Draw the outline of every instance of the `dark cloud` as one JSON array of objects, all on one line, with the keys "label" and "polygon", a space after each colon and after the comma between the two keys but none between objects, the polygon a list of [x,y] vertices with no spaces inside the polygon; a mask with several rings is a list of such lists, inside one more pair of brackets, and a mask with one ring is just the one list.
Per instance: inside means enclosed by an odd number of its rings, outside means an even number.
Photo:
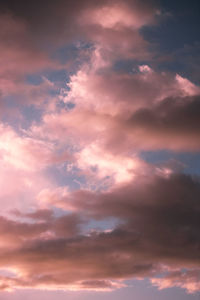
[{"label": "dark cloud", "polygon": [[[31,38],[35,38],[36,40],[40,40],[40,43],[44,42],[44,46],[47,41],[50,47],[49,41],[56,41],[61,42],[63,38],[67,41],[67,38],[73,39],[77,37],[82,37],[83,32],[82,27],[77,21],[82,11],[89,9],[101,8],[106,5],[120,4],[120,1],[104,0],[100,2],[99,1],[85,0],[81,1],[65,0],[60,0],[56,1],[51,0],[35,1],[32,0],[28,1],[23,0],[17,1],[7,0],[1,0],[0,5],[0,11],[5,14],[11,14],[15,18],[19,19],[26,23],[31,34]],[[151,13],[156,8],[155,1],[143,1],[143,3],[137,0],[131,1],[124,1],[129,7],[137,10],[142,16]]]},{"label": "dark cloud", "polygon": [[[105,148],[112,152],[115,151],[121,152],[126,151],[131,148],[139,150],[161,150],[166,149],[176,151],[199,151],[200,147],[199,137],[200,131],[199,132],[200,124],[200,99],[199,94],[195,96],[169,97],[155,103],[148,107],[142,108],[132,113],[130,117],[113,118],[113,125],[109,131],[109,126],[105,136]],[[119,147],[118,144],[119,140],[121,141]]]},{"label": "dark cloud", "polygon": [[[128,121],[128,126],[133,133],[139,129],[141,140],[141,147],[148,148],[148,143],[150,148],[180,150],[199,150],[200,146],[198,137],[199,135],[200,121],[200,100],[199,96],[189,96],[187,97],[183,97],[175,98],[171,97],[163,100],[150,108],[141,109],[134,113]],[[136,138],[136,145],[137,143],[137,136]]]},{"label": "dark cloud", "polygon": [[[19,228],[20,235],[26,236],[17,247],[12,247],[7,251],[1,251],[0,264],[2,268],[15,266],[18,270],[22,270],[27,274],[26,279],[18,278],[19,282],[12,286],[22,288],[24,279],[26,286],[37,287],[44,286],[48,288],[63,287],[68,288],[72,286],[79,288],[113,288],[112,283],[108,284],[106,280],[123,280],[129,278],[138,278],[151,277],[153,283],[162,287],[166,278],[157,280],[156,275],[168,272],[170,277],[174,269],[178,270],[179,280],[185,288],[191,291],[198,290],[185,285],[181,279],[188,275],[192,283],[191,269],[195,269],[198,274],[200,267],[200,204],[199,200],[200,186],[199,178],[194,178],[181,174],[175,174],[168,176],[152,176],[152,178],[139,178],[135,181],[109,191],[100,193],[81,191],[73,192],[70,197],[63,199],[62,205],[75,210],[85,218],[103,220],[113,217],[118,218],[118,225],[112,230],[98,232],[94,231],[82,236],[77,228],[82,222],[78,215],[68,215],[49,222],[29,225],[16,223],[15,228]],[[40,232],[55,232],[54,236],[48,235],[44,238],[40,237]],[[4,221],[5,227],[9,228],[10,234],[14,230],[9,221]],[[32,240],[33,232],[32,228],[40,228],[38,232],[34,230],[34,238]],[[182,274],[182,268],[187,275]]]},{"label": "dark cloud", "polygon": [[[63,238],[75,236],[81,233],[81,225],[86,222],[83,218],[78,215],[74,214],[65,215],[60,217],[54,217],[53,212],[49,210],[39,210],[33,213],[22,214],[18,211],[13,212],[19,219],[19,217],[27,221],[20,221],[8,219],[2,216],[0,218],[0,234],[2,242],[1,247],[8,247],[9,244],[11,247],[18,246],[25,241],[30,241],[33,239],[39,239],[41,238],[48,239],[49,237],[54,238]],[[28,218],[30,220],[27,222]]]},{"label": "dark cloud", "polygon": [[182,130],[186,134],[187,132],[192,134],[199,131],[200,101],[200,96],[198,96],[175,98],[169,98],[165,99],[156,105],[150,108],[138,110],[130,119],[130,124],[136,124],[142,128],[147,128],[160,131],[169,131],[172,135],[172,133],[178,131],[180,134]]}]

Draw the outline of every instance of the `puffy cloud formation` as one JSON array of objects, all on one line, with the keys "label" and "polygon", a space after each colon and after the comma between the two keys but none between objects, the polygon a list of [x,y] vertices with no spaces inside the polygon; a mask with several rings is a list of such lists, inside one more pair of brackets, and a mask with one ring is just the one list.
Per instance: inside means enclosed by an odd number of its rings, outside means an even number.
[{"label": "puffy cloud formation", "polygon": [[59,137],[60,141],[65,139],[66,134],[71,139],[82,145],[95,142],[99,147],[103,147],[105,151],[110,151],[116,153],[130,152],[131,149],[138,150],[161,150],[166,149],[178,151],[199,151],[200,147],[198,136],[199,134],[199,104],[200,88],[189,81],[179,76],[174,76],[170,74],[160,74],[143,65],[142,71],[135,74],[119,74],[111,73],[106,71],[101,74],[93,70],[78,71],[77,75],[73,75],[69,84],[70,90],[63,98],[65,102],[74,101],[75,105],[74,109],[69,111],[63,110],[58,113],[52,113],[44,115],[43,119],[43,123],[41,127],[34,126],[32,129],[35,134],[44,135],[52,139]]},{"label": "puffy cloud formation", "polygon": [[42,188],[47,187],[53,187],[54,185],[45,173],[45,171],[48,167],[59,164],[61,162],[71,160],[72,156],[68,152],[60,153],[55,144],[45,141],[27,136],[26,134],[18,133],[10,126],[0,123],[0,175],[1,179],[0,184],[0,197],[2,212],[6,209],[13,208],[13,204],[18,208],[23,209],[34,203],[35,198]]},{"label": "puffy cloud formation", "polygon": [[[198,152],[200,148],[200,87],[181,75],[156,67],[154,55],[149,42],[145,40],[141,30],[146,26],[155,26],[162,14],[154,1],[114,1],[110,0],[96,1],[89,0],[79,1],[64,0],[35,2],[19,1],[0,1],[0,46],[2,67],[0,71],[1,110],[0,137],[0,198],[2,210],[0,220],[0,290],[10,290],[19,288],[103,290],[107,291],[124,287],[124,280],[149,278],[152,283],[160,289],[170,287],[181,287],[192,293],[199,291],[200,263],[199,259],[200,241],[200,183],[198,175],[186,174],[171,164],[154,164],[141,159],[141,151],[157,151],[161,150]],[[78,55],[66,57],[67,63],[62,63],[63,51],[75,47]],[[63,69],[68,76],[64,88],[56,77]],[[116,68],[128,61],[132,68]],[[40,79],[38,84],[28,76]]]},{"label": "puffy cloud formation", "polygon": [[[148,55],[147,44],[137,30],[144,25],[152,22],[156,10],[155,5],[146,1],[142,4],[137,1],[127,1],[122,4],[121,1],[97,1],[85,0],[80,3],[71,0],[45,1],[36,5],[34,1],[29,1],[28,6],[26,1],[21,0],[19,1],[1,1],[0,6],[0,46],[1,56],[0,60],[1,66],[0,76],[1,80],[0,85],[1,106],[6,110],[7,102],[5,97],[11,96],[15,97],[15,102],[26,105],[34,105],[39,106],[47,100],[51,102],[54,99],[53,94],[58,90],[55,86],[45,79],[36,85],[32,82],[27,82],[27,77],[31,74],[40,74],[45,71],[56,71],[65,69],[68,64],[72,63],[68,57],[66,64],[60,64],[60,58],[56,59],[56,51],[65,45],[69,46],[73,43],[78,44],[77,40],[84,40],[85,43],[91,43],[106,59],[108,64],[112,59],[125,55],[136,58],[143,58]],[[96,23],[96,14],[100,23]],[[106,16],[107,23],[103,22]],[[112,51],[116,47],[118,51]],[[108,19],[110,15],[112,20]]]}]

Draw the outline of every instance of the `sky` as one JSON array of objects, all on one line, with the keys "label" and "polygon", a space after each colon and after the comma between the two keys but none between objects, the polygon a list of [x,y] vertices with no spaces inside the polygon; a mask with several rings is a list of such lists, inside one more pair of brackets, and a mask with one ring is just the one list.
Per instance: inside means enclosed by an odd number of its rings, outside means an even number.
[{"label": "sky", "polygon": [[45,0],[41,1],[0,0],[0,217],[0,300],[64,299],[75,300],[116,300],[120,299],[129,300],[198,300],[200,295],[200,73],[199,1],[145,0]]}]

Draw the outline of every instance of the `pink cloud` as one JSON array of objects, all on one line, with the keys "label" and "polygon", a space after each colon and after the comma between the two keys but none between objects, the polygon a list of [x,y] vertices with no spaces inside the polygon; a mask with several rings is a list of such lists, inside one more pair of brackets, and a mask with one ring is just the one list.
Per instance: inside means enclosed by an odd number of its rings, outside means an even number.
[{"label": "pink cloud", "polygon": [[[138,63],[138,68],[130,73],[114,71],[114,61],[124,59],[144,60],[152,58],[147,43],[141,34],[142,26],[155,24],[155,15],[159,13],[151,1],[86,1],[68,1],[64,4],[58,0],[58,6],[38,4],[41,10],[47,9],[48,13],[42,18],[39,10],[32,16],[24,3],[23,11],[0,16],[0,44],[2,69],[0,69],[2,102],[10,94],[19,105],[39,105],[42,113],[41,121],[34,121],[29,128],[16,130],[5,123],[0,123],[0,198],[2,213],[0,220],[0,290],[8,290],[26,288],[77,290],[111,290],[122,287],[127,279],[141,279],[149,277],[152,283],[160,288],[175,286],[185,288],[191,293],[200,290],[198,282],[200,269],[199,260],[199,210],[200,182],[191,176],[182,174],[169,165],[153,166],[139,159],[140,150],[153,150],[196,151],[200,149],[199,134],[200,88],[187,79],[169,72],[154,71],[149,65]],[[49,69],[59,70],[60,65],[51,60],[45,44],[57,47],[68,44],[72,39],[86,41],[85,61],[81,63],[76,73],[71,76],[66,89],[62,89],[58,99],[51,95],[55,87],[45,77],[38,87],[24,82],[27,74]],[[74,190],[68,183],[68,176],[74,173],[82,188]],[[51,180],[59,171],[63,171],[66,186],[60,186],[59,179]],[[115,223],[112,227],[106,224],[114,218]],[[98,221],[102,225],[95,230]],[[69,109],[69,102],[75,105]]]},{"label": "pink cloud", "polygon": [[114,3],[108,0],[108,3],[98,7],[98,6],[93,8],[89,8],[83,11],[81,20],[84,24],[88,24],[99,25],[105,28],[114,28],[117,30],[121,27],[139,28],[153,21],[153,14],[155,13],[154,8],[149,5],[145,4],[146,3],[141,4],[137,1],[133,1],[132,6],[127,2],[123,3],[119,1]]},{"label": "pink cloud", "polygon": [[15,104],[25,105],[29,104],[39,105],[48,99],[52,99],[51,92],[55,90],[55,88],[52,83],[44,78],[40,84],[36,86],[26,82],[26,76],[34,73],[52,69],[57,70],[61,68],[59,63],[49,58],[49,55],[31,40],[29,29],[27,23],[23,20],[14,16],[9,13],[0,14],[0,50],[1,54],[0,59],[1,68],[0,73],[0,83],[1,105],[5,113],[7,110],[5,97],[10,96],[15,96]]},{"label": "pink cloud", "polygon": [[12,166],[17,169],[27,171],[35,171],[47,165],[53,155],[53,145],[37,140],[24,136],[19,136],[11,127],[2,125],[1,123],[0,128],[0,149],[1,161],[7,164]]},{"label": "pink cloud", "polygon": [[[198,135],[199,87],[184,78],[175,76],[168,73],[160,73],[153,71],[149,66],[140,66],[140,72],[135,74],[117,74],[106,69],[102,74],[98,74],[98,69],[94,70],[84,66],[77,74],[72,76],[69,85],[70,91],[61,95],[61,99],[65,102],[72,101],[76,104],[75,108],[69,111],[62,110],[48,114],[44,114],[41,126],[35,125],[32,128],[32,134],[36,136],[42,136],[58,142],[56,143],[76,144],[78,149],[85,151],[93,144],[105,151],[122,154],[130,152],[130,148],[136,151],[141,150],[153,150],[168,149],[177,151],[181,150],[188,151],[199,149]],[[187,85],[183,86],[184,81],[187,80]]]},{"label": "pink cloud", "polygon": [[11,127],[2,123],[0,125],[0,178],[1,176],[0,185],[0,199],[2,210],[2,212],[14,207],[24,210],[28,209],[29,205],[37,206],[36,197],[41,190],[45,188],[55,187],[55,183],[53,183],[46,170],[49,166],[56,166],[73,158],[66,150],[64,153],[60,153],[55,144],[42,140],[33,138],[27,135],[23,132],[18,133]]},{"label": "pink cloud", "polygon": [[154,18],[157,12],[156,8],[152,3],[145,1],[142,4],[137,1],[124,1],[123,3],[119,1],[115,2],[111,1],[106,1],[96,5],[92,5],[82,10],[76,22],[80,24],[87,37],[97,45],[105,57],[108,56],[110,60],[125,56],[126,54],[126,57],[139,59],[150,56],[147,49],[147,44],[138,30],[144,25],[151,24],[155,21]]},{"label": "pink cloud", "polygon": [[[2,277],[3,284],[7,280],[8,288],[36,288],[57,289],[113,289],[122,286],[125,279],[142,279],[148,276],[153,283],[161,288],[175,286],[185,288],[190,292],[196,292],[199,288],[198,282],[199,270],[198,255],[199,233],[199,203],[198,199],[199,191],[199,182],[189,176],[177,174],[173,174],[167,177],[155,175],[151,177],[141,176],[135,181],[103,192],[79,191],[69,193],[62,200],[69,212],[70,206],[76,208],[76,214],[72,213],[61,217],[45,217],[41,223],[41,211],[23,215],[37,222],[32,223],[13,221],[4,218],[0,219],[3,229],[0,233],[5,249],[0,254],[0,268],[11,270],[15,273],[14,277]],[[111,230],[97,232],[93,231],[81,232],[82,225],[92,219],[103,220],[115,216],[119,221],[115,228]],[[9,251],[6,247],[6,241],[9,241]],[[15,243],[18,239],[22,243]],[[169,275],[165,277],[166,271]]]},{"label": "pink cloud", "polygon": [[173,287],[177,287],[182,288],[187,290],[187,292],[191,294],[199,291],[200,289],[199,276],[200,278],[200,272],[197,268],[197,270],[193,269],[195,270],[190,270],[186,272],[177,271],[171,272],[166,276],[162,278],[155,278],[151,279],[152,284],[156,286],[160,289],[164,289]]}]

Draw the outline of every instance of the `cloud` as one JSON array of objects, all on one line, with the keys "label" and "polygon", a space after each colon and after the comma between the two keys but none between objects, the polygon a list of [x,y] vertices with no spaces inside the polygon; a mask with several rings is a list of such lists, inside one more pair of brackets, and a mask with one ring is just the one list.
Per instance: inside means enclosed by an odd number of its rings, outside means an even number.
[{"label": "cloud", "polygon": [[27,135],[25,130],[18,133],[10,126],[0,123],[0,157],[2,162],[15,168],[21,170],[29,172],[34,172],[43,169],[48,166],[70,160],[74,159],[71,154],[65,150],[65,152],[60,152],[58,147],[53,143],[40,139],[35,139]]},{"label": "cloud", "polygon": [[[12,280],[12,288],[33,287],[52,289],[108,289],[116,288],[108,281],[116,281],[116,287],[124,280],[132,278],[139,279],[147,277],[151,278],[152,282],[162,288],[169,286],[178,286],[193,292],[198,290],[197,278],[200,271],[199,260],[199,210],[199,196],[200,187],[199,180],[182,174],[173,174],[166,177],[155,175],[151,177],[143,176],[132,182],[103,192],[77,191],[69,193],[61,200],[62,204],[68,211],[71,209],[77,212],[61,217],[55,217],[31,224],[14,222],[1,218],[3,229],[1,233],[2,240],[9,238],[9,250],[1,251],[0,260],[0,268],[5,269],[15,269],[16,277]],[[105,220],[111,217],[118,218],[118,223],[114,229],[100,232],[90,231],[85,233],[80,231],[85,221],[101,219]],[[35,220],[41,215],[40,210],[34,214]],[[16,239],[20,239],[20,244],[13,243]],[[59,199],[54,200],[54,205],[59,204]],[[32,218],[32,214],[24,216]]]},{"label": "cloud", "polygon": [[181,97],[194,96],[200,94],[200,88],[179,75],[174,76],[172,73],[160,72],[156,72],[147,65],[139,65],[139,72],[125,73],[118,73],[106,68],[100,72],[98,68],[83,65],[83,66],[76,74],[71,76],[68,86],[70,90],[66,93],[66,97],[63,98],[64,101],[72,101],[79,107],[83,109],[92,110],[99,113],[107,114],[113,116],[126,114],[126,116],[141,108],[148,108],[152,106],[152,104],[156,104],[169,97]]},{"label": "cloud", "polygon": [[98,46],[103,56],[111,61],[124,56],[127,58],[143,59],[149,57],[149,54],[147,49],[148,43],[143,38],[139,31],[140,28],[148,24],[149,25],[155,21],[156,9],[155,5],[151,2],[144,1],[141,3],[138,1],[124,1],[123,3],[120,1],[105,1],[100,4],[89,6],[81,11],[77,22],[84,28],[85,26],[85,32],[88,39],[94,42],[94,44]]},{"label": "cloud", "polygon": [[132,1],[132,5],[128,0],[123,3],[119,1],[116,2],[110,1],[99,6],[86,9],[83,11],[83,15],[81,21],[84,23],[89,24],[98,25],[104,28],[115,28],[117,31],[120,27],[131,28],[139,28],[153,21],[153,16],[155,12],[155,8],[153,6],[149,5],[144,1],[142,5],[139,1]]},{"label": "cloud", "polygon": [[141,109],[134,113],[127,122],[128,126],[127,128],[131,137],[133,138],[133,146],[135,141],[135,146],[140,149],[151,150],[156,150],[166,149],[178,151],[198,151],[200,147],[198,140],[199,130],[199,95],[197,96],[179,97],[175,98],[171,97],[165,99],[160,103],[149,108],[145,109]]},{"label": "cloud", "polygon": [[[0,8],[2,12],[10,12],[15,17],[20,19],[27,24],[32,38],[39,40],[43,38],[47,41],[58,41],[64,37],[68,38],[76,36],[78,30],[78,34],[85,31],[85,27],[90,24],[94,26],[99,23],[99,24],[108,28],[112,27],[119,23],[128,27],[135,27],[137,28],[152,21],[154,15],[157,9],[155,1],[143,1],[143,4],[137,0],[131,1],[128,0],[121,3],[121,1],[104,0],[100,2],[90,0],[86,0],[79,2],[60,0],[56,2],[46,0],[36,5],[34,1],[31,0],[28,6],[25,0],[21,0],[17,4],[12,1],[2,1],[1,2]],[[104,21],[102,18],[102,12],[104,16]],[[95,15],[99,16],[98,21]],[[124,20],[126,15],[126,22]]]},{"label": "cloud", "polygon": [[14,208],[25,210],[31,205],[37,205],[35,198],[40,191],[45,188],[55,187],[55,182],[54,184],[46,171],[50,166],[57,166],[62,163],[72,159],[71,154],[65,150],[64,153],[57,148],[55,144],[39,139],[32,138],[22,131],[16,131],[11,126],[0,123],[0,175],[1,179],[0,184],[0,197],[2,213],[7,209]]},{"label": "cloud", "polygon": [[[27,75],[40,73],[49,70],[55,70],[65,69],[66,65],[61,64],[59,60],[53,59],[57,50],[61,47],[75,43],[81,40],[85,43],[92,44],[91,48],[96,48],[96,56],[100,56],[100,61],[110,61],[118,58],[124,55],[140,59],[148,56],[147,45],[138,30],[142,26],[153,22],[154,16],[156,10],[154,2],[150,3],[146,1],[142,4],[137,1],[126,1],[122,4],[121,2],[103,1],[102,2],[87,0],[79,2],[59,0],[56,3],[47,1],[36,5],[34,1],[29,1],[28,7],[26,2],[21,0],[17,5],[11,1],[1,1],[0,8],[0,36],[1,40],[0,44],[1,56],[0,61],[1,65],[0,78],[1,76],[0,92],[2,100],[2,109],[6,110],[4,99],[9,96],[14,96],[17,105],[40,105],[48,99],[49,101],[53,98],[52,93],[56,92],[56,87],[43,80],[43,82],[37,86],[31,84],[26,82]],[[113,21],[107,26],[101,25],[102,10],[105,18],[109,24],[109,15]],[[98,18],[91,18],[97,13],[100,24],[95,23]],[[82,50],[77,47],[78,51]]]},{"label": "cloud", "polygon": [[[151,1],[75,1],[43,1],[37,4],[33,1],[8,1],[0,2],[0,46],[2,67],[0,71],[1,107],[6,106],[5,100],[12,96],[21,111],[31,105],[40,110],[41,121],[36,114],[34,122],[26,129],[15,129],[6,123],[0,123],[0,196],[2,212],[0,219],[0,289],[5,290],[24,288],[87,290],[111,290],[125,286],[125,280],[149,278],[152,283],[160,288],[175,286],[185,288],[189,292],[199,291],[200,205],[199,201],[200,185],[199,178],[179,173],[169,166],[154,166],[140,160],[140,150],[200,151],[199,137],[200,87],[177,74],[155,70],[151,67],[152,54],[141,32],[142,27],[155,24],[155,17],[158,12],[157,6]],[[70,76],[66,89],[61,89],[59,97],[54,96],[56,85],[44,77],[38,86],[26,82],[27,75],[66,67],[51,58],[60,47],[75,44],[78,54],[84,52],[84,61],[79,62],[76,72]],[[114,65],[124,59],[139,65],[130,72],[123,71],[117,72]],[[75,189],[68,182],[68,176],[73,173],[83,188]],[[143,63],[148,59],[150,64]]]},{"label": "cloud", "polygon": [[178,271],[170,272],[169,275],[166,276],[162,278],[155,278],[151,280],[153,284],[154,285],[158,287],[159,289],[163,289],[173,287],[178,287],[186,289],[188,293],[192,293],[191,294],[199,291],[200,290],[199,279],[200,275],[200,271],[195,269],[187,272],[183,271],[184,272]]},{"label": "cloud", "polygon": [[161,150],[166,149],[176,151],[198,151],[200,147],[198,140],[199,130],[199,87],[188,80],[178,75],[174,76],[173,74],[156,72],[145,65],[141,65],[138,72],[134,74],[118,74],[106,69],[101,73],[96,70],[83,67],[77,74],[72,76],[68,85],[70,90],[60,97],[65,103],[72,102],[76,105],[74,108],[68,111],[64,109],[57,112],[44,114],[41,125],[34,125],[31,130],[34,136],[42,136],[61,143],[66,142],[66,135],[68,138],[67,144],[76,144],[80,152],[80,148],[83,154],[96,146],[101,153],[124,155],[130,156],[131,149],[136,152],[142,150]]},{"label": "cloud", "polygon": [[12,249],[16,249],[26,242],[31,242],[35,240],[52,240],[62,238],[68,238],[76,236],[80,234],[82,230],[80,225],[85,223],[85,219],[75,213],[64,215],[59,217],[55,217],[53,211],[49,210],[37,210],[31,213],[23,213],[19,211],[15,211],[11,212],[16,216],[15,220],[9,219],[6,217],[0,216],[0,225],[1,246],[0,244],[1,252],[8,248]]},{"label": "cloud", "polygon": [[[1,54],[0,61],[1,66],[0,75],[0,98],[1,112],[10,114],[13,106],[16,110],[18,105],[26,106],[31,105],[41,106],[44,102],[53,98],[52,93],[55,93],[56,87],[49,81],[44,78],[42,79],[40,84],[36,85],[27,82],[27,75],[38,73],[47,70],[57,70],[61,68],[58,62],[52,60],[44,50],[36,46],[31,40],[29,31],[25,22],[9,13],[0,14],[0,50]],[[21,107],[18,107],[18,115],[19,113]]]},{"label": "cloud", "polygon": [[1,161],[18,169],[28,171],[35,171],[47,165],[53,155],[53,145],[43,142],[39,140],[35,140],[25,136],[21,136],[16,133],[10,126],[4,126],[4,124],[1,124],[0,129],[0,147]]}]

